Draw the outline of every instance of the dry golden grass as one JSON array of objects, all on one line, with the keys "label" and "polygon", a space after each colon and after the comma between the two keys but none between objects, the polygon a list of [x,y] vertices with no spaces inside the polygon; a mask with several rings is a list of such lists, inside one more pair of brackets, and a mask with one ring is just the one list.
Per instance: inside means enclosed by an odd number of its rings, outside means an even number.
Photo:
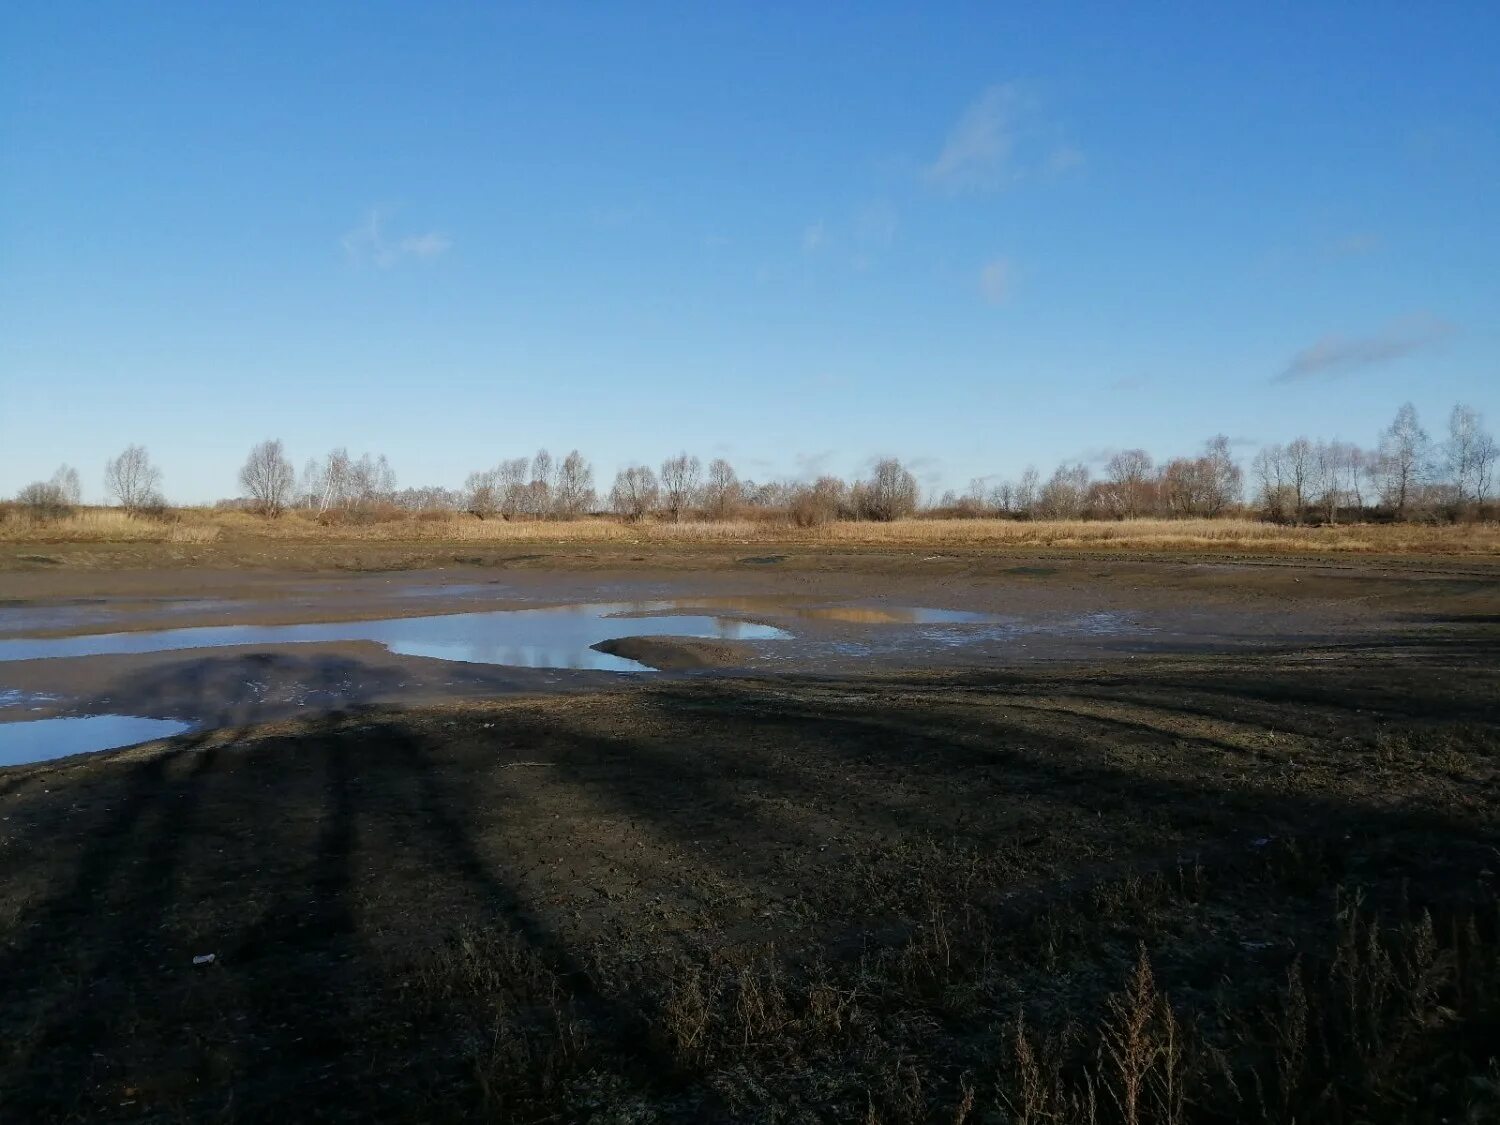
[{"label": "dry golden grass", "polygon": [[1454,554],[1500,552],[1500,525],[1490,524],[1354,524],[1329,527],[1293,527],[1240,518],[1171,520],[1149,519],[1110,521],[909,520],[883,524],[838,523],[821,530],[821,537],[833,542],[911,544],[1207,551],[1228,549],[1279,552],[1408,552]]},{"label": "dry golden grass", "polygon": [[428,515],[326,525],[299,512],[271,521],[243,512],[184,508],[167,520],[130,516],[116,509],[91,509],[57,521],[35,522],[16,515],[0,523],[0,542],[154,542],[198,544],[237,540],[312,542],[739,544],[814,544],[938,549],[942,547],[1280,553],[1500,554],[1500,524],[1353,524],[1330,527],[1290,527],[1241,518],[1172,520],[1146,519],[1115,521],[1020,521],[993,519],[909,519],[890,523],[838,522],[810,529],[768,520],[656,522],[629,523],[601,516],[569,521],[478,520],[466,515]]},{"label": "dry golden grass", "polygon": [[162,542],[192,544],[210,543],[219,538],[224,529],[209,513],[189,512],[185,518],[163,519],[133,516],[120,509],[84,509],[64,519],[37,521],[20,515],[0,522],[0,541],[23,542]]}]

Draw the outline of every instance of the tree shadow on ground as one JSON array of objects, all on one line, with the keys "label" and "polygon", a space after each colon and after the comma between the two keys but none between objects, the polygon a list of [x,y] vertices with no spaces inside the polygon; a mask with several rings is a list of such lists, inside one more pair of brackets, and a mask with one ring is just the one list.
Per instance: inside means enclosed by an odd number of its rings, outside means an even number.
[{"label": "tree shadow on ground", "polygon": [[[106,1116],[126,1104],[187,1118],[366,1120],[462,1118],[485,1104],[474,1060],[490,1049],[474,1013],[436,1010],[419,998],[432,952],[465,924],[482,926],[537,965],[591,1046],[582,1069],[616,1076],[615,1098],[689,1099],[699,1118],[727,1116],[656,1032],[670,997],[633,995],[603,974],[593,949],[607,929],[581,912],[588,866],[549,867],[565,858],[652,869],[652,891],[593,907],[645,969],[681,941],[693,911],[659,926],[660,894],[721,881],[755,901],[799,904],[761,927],[764,940],[793,945],[852,925],[855,911],[910,919],[937,888],[906,887],[892,850],[944,842],[1006,859],[1008,878],[1055,888],[1091,871],[1160,863],[1185,848],[1238,850],[1277,832],[1418,842],[1417,855],[1445,847],[1456,871],[1496,843],[1490,808],[1446,808],[1441,777],[1385,793],[1327,783],[1342,751],[1334,739],[1256,756],[1264,775],[1243,777],[1244,745],[1285,730],[1289,705],[1316,705],[1364,732],[1372,721],[1350,705],[1379,690],[1367,673],[1320,682],[1299,671],[1270,686],[1234,669],[1210,675],[1167,665],[1135,675],[1070,675],[1053,670],[843,682],[780,680],[667,682],[586,702],[522,702],[471,713],[335,713],[282,735],[236,728],[177,742],[160,754],[70,767],[68,793],[29,792],[8,806],[30,848],[0,860],[12,875],[28,862],[34,891],[13,904],[0,949],[1,1109],[19,1121]],[[217,707],[229,723],[253,723],[258,701],[231,693],[247,666],[238,660],[147,677],[132,688],[162,706]],[[1407,679],[1398,716],[1452,715],[1493,723],[1494,700],[1456,695],[1443,677]],[[352,663],[294,665],[318,691],[375,673]],[[978,901],[1011,888],[963,886]],[[1229,757],[1241,773],[1232,782],[1215,771]],[[875,882],[837,885],[857,871]],[[1213,718],[1213,734],[1188,723]]]}]

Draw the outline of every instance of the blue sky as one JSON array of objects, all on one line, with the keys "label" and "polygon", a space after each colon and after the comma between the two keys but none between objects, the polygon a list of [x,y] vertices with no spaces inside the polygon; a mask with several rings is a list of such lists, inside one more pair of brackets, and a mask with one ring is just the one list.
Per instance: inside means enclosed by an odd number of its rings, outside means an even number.
[{"label": "blue sky", "polygon": [[401,484],[456,484],[504,456],[581,448],[606,486],[617,465],[688,449],[759,478],[860,470],[878,453],[908,457],[932,489],[1136,445],[1170,457],[1226,431],[1244,451],[1302,433],[1368,442],[1408,398],[1436,435],[1456,400],[1500,416],[1500,4],[878,5],[10,4],[0,16],[0,494],[72,462],[97,499],[105,459],[132,441],[148,445],[177,503],[231,496],[245,451],[261,437],[282,437],[296,463],[337,445],[389,454]]}]

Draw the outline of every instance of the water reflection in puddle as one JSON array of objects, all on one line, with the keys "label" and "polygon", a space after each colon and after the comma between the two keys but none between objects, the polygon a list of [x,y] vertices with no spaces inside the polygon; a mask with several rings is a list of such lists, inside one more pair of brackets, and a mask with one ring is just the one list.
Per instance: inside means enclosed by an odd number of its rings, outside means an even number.
[{"label": "water reflection in puddle", "polygon": [[779,640],[791,636],[781,629],[725,616],[692,615],[618,616],[642,611],[639,603],[603,604],[332,623],[273,626],[216,626],[129,633],[112,633],[53,638],[0,639],[0,662],[100,655],[119,655],[226,646],[355,641],[373,641],[398,654],[454,661],[527,667],[638,671],[645,667],[637,662],[595,651],[590,647],[604,640],[626,636],[668,636],[738,640]]},{"label": "water reflection in puddle", "polygon": [[0,767],[44,761],[75,754],[122,747],[175,735],[191,729],[192,724],[179,721],[119,715],[100,715],[80,717],[52,718],[0,724]]},{"label": "water reflection in puddle", "polygon": [[861,624],[984,624],[998,620],[994,615],[975,612],[915,607],[806,607],[787,610],[798,617]]},{"label": "water reflection in puddle", "polygon": [[14,689],[0,689],[0,709],[28,707],[33,710],[42,709],[42,705],[55,701],[58,697],[46,693],[36,692],[25,692]]},{"label": "water reflection in puddle", "polygon": [[936,625],[962,625],[995,623],[1006,619],[987,613],[924,607],[849,605],[811,605],[773,596],[716,596],[703,598],[675,598],[639,604],[640,608],[659,610],[668,607],[684,610],[698,608],[736,611],[774,616],[789,616],[801,619],[859,624]]}]

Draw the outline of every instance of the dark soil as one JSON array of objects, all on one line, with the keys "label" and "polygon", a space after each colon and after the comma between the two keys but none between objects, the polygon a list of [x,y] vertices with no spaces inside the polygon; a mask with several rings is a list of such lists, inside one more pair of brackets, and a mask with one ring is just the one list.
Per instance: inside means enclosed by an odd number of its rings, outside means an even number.
[{"label": "dark soil", "polygon": [[[654,681],[623,691],[414,712],[370,712],[3,772],[0,1110],[7,1120],[1014,1120],[1016,1106],[1125,1082],[1107,1049],[1120,994],[1144,1014],[1130,1026],[1149,1043],[1171,1011],[1181,1057],[1151,1052],[1145,1080],[1171,1072],[1189,1100],[1143,1120],[1305,1120],[1309,1106],[1331,1121],[1490,1120],[1496,1037],[1497,667],[1493,625],[1425,644],[1234,659],[1142,658],[1126,669],[1061,667],[857,680]],[[1302,1013],[1302,1047],[1286,1047],[1288,1012]],[[1142,1001],[1140,957],[1153,973]],[[1097,1117],[1124,1119],[1107,1098]],[[1302,1069],[1282,1077],[1287,1050]]]},{"label": "dark soil", "polygon": [[628,636],[600,642],[592,646],[596,651],[636,661],[652,668],[670,671],[710,668],[744,667],[754,662],[753,655],[746,645],[729,642],[700,639],[651,636]]},{"label": "dark soil", "polygon": [[[982,605],[990,577],[1047,596],[1280,607],[1315,624],[1307,636],[1266,632],[1252,649],[1130,653],[1085,662],[651,677],[563,694],[512,696],[498,679],[488,700],[415,707],[367,706],[273,725],[225,710],[225,728],[146,747],[0,772],[0,1121],[1033,1122],[1480,1122],[1500,1119],[1500,626],[1494,581],[1473,570],[1163,567],[1143,561],[1048,561],[1044,573],[1000,573],[1013,559],[926,576],[913,568],[828,576],[811,567],[776,580],[809,594],[894,592],[909,604]],[[216,698],[261,665],[293,656],[165,654],[141,673]],[[389,657],[353,644],[334,653],[353,681],[406,675]],[[94,585],[116,598],[158,579],[100,571]],[[232,581],[185,570],[176,585],[215,594]],[[7,584],[6,597],[31,605],[43,594]],[[46,596],[88,596],[86,583]]]}]

